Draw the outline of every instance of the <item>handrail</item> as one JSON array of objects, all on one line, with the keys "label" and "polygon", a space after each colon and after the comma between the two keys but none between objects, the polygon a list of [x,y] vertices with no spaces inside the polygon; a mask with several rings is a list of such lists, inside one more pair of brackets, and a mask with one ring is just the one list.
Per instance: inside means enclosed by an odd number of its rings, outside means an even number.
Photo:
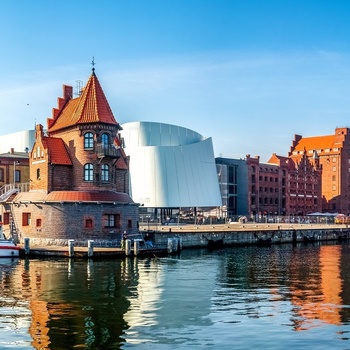
[{"label": "handrail", "polygon": [[0,201],[2,201],[7,198],[14,193],[19,192],[28,192],[29,190],[29,183],[18,183],[14,184],[7,184],[3,185],[0,189]]}]

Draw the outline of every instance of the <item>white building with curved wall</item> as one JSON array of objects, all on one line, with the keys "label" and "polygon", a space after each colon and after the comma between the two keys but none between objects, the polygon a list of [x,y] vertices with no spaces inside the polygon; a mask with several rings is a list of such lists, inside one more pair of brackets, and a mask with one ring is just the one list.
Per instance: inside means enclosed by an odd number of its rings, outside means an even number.
[{"label": "white building with curved wall", "polygon": [[212,139],[204,137],[195,131],[179,126],[154,122],[131,122],[123,124],[121,134],[124,150],[130,158],[130,194],[134,201],[150,208],[220,207],[222,203],[213,148]]},{"label": "white building with curved wall", "polygon": [[6,153],[10,151],[10,149],[14,149],[16,151],[23,152],[27,152],[31,151],[33,145],[35,140],[35,130],[30,130],[20,131],[8,134],[0,135],[0,153]]}]

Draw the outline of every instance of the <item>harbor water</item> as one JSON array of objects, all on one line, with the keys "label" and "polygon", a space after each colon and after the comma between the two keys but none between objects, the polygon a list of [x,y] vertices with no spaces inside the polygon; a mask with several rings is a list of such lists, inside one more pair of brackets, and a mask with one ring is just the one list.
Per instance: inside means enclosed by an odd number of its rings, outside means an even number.
[{"label": "harbor water", "polygon": [[319,349],[350,349],[350,254],[349,241],[341,244],[327,243],[274,245],[270,247],[241,247],[210,251],[206,249],[184,250],[178,255],[168,257],[104,259],[0,259],[0,349],[170,349]]}]

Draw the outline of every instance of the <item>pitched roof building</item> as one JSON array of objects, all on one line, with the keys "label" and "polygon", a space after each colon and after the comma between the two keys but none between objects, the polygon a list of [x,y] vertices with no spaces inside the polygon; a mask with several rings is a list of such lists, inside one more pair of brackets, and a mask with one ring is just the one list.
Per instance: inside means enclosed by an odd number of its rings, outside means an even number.
[{"label": "pitched roof building", "polygon": [[296,162],[300,162],[303,157],[307,158],[312,162],[316,161],[322,169],[322,211],[327,212],[332,212],[349,213],[350,211],[350,145],[349,128],[336,128],[334,135],[319,136],[313,137],[303,137],[300,135],[295,135],[290,151],[288,156]]},{"label": "pitched roof building", "polygon": [[15,226],[20,240],[27,236],[44,244],[47,241],[66,244],[67,239],[75,238],[84,245],[89,238],[103,242],[120,241],[121,232],[138,233],[138,204],[134,203],[129,195],[129,159],[120,145],[119,134],[121,127],[114,116],[97,77],[94,69],[86,85],[78,97],[73,98],[73,87],[63,85],[63,97],[58,98],[58,106],[52,110],[52,117],[47,120],[47,134],[41,124],[36,126],[36,138],[29,156],[30,176],[30,192],[20,192],[10,203],[6,202],[3,213],[5,224]]}]

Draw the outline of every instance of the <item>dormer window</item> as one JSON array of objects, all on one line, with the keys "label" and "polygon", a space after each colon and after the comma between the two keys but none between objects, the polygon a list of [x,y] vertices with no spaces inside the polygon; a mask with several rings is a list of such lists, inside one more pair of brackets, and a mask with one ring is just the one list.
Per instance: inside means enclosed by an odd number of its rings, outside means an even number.
[{"label": "dormer window", "polygon": [[93,144],[94,138],[93,133],[89,132],[87,132],[86,134],[85,132],[84,139],[84,149],[93,149]]}]

